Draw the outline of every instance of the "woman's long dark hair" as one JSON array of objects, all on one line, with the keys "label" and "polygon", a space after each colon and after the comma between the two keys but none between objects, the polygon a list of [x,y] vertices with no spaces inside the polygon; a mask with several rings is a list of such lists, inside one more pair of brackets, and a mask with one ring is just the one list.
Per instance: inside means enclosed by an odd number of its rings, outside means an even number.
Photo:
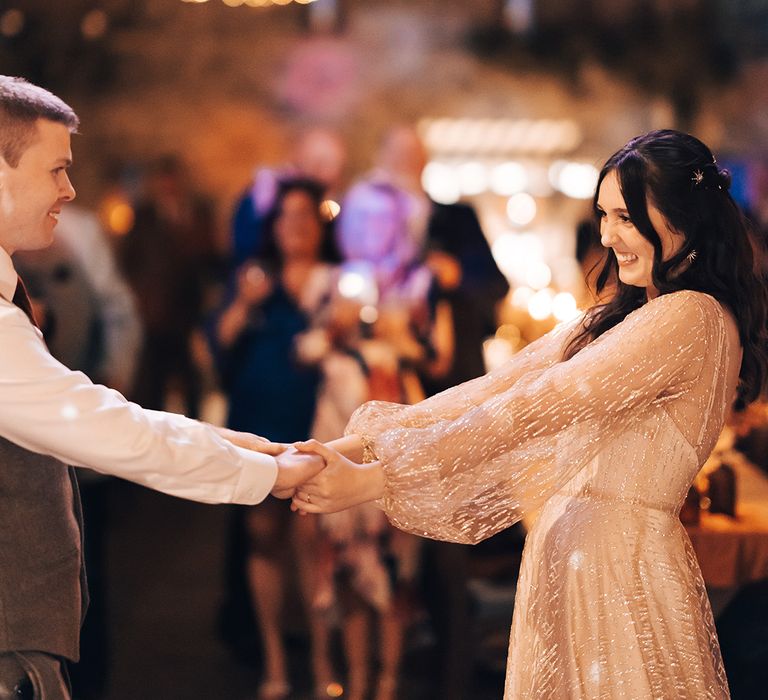
[{"label": "woman's long dark hair", "polygon": [[[707,293],[728,307],[735,317],[744,351],[740,375],[739,398],[747,403],[757,398],[764,389],[768,372],[768,295],[765,281],[756,268],[749,225],[729,193],[730,174],[718,166],[709,148],[693,136],[673,130],[656,130],[633,139],[608,160],[600,173],[593,205],[597,217],[597,201],[601,183],[609,173],[615,172],[632,224],[653,246],[655,251],[652,273],[653,284],[661,294],[686,289]],[[618,276],[618,262],[610,249],[596,282],[598,294],[610,284],[615,285],[615,293],[609,301],[593,308],[588,314],[583,328],[566,346],[563,359],[568,359],[590,342],[620,322],[647,301],[646,289],[622,283]],[[651,223],[648,212],[649,202],[661,213],[672,230],[685,236],[681,248],[667,260],[663,260],[661,239]],[[686,257],[695,252],[695,258],[689,265]]]},{"label": "woman's long dark hair", "polygon": [[319,252],[319,260],[330,263],[336,263],[340,261],[340,256],[333,232],[333,222],[324,214],[323,207],[325,191],[323,185],[312,179],[301,177],[282,180],[279,184],[273,205],[265,218],[263,227],[264,233],[264,238],[259,256],[261,260],[274,269],[281,269],[283,264],[282,255],[276,242],[275,227],[276,222],[281,213],[283,203],[288,194],[297,191],[305,193],[312,202],[322,231]]}]

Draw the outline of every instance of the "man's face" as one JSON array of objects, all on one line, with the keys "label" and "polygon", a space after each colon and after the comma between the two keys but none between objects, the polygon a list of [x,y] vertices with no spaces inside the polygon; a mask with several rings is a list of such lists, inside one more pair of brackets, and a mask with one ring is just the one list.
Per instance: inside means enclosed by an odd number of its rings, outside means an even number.
[{"label": "man's face", "polygon": [[37,134],[32,143],[23,154],[16,168],[11,167],[0,155],[0,244],[10,255],[19,250],[33,250],[47,247],[53,240],[53,231],[63,204],[75,198],[75,192],[69,180],[67,169],[71,164],[70,131],[66,125],[39,118],[36,124]]}]

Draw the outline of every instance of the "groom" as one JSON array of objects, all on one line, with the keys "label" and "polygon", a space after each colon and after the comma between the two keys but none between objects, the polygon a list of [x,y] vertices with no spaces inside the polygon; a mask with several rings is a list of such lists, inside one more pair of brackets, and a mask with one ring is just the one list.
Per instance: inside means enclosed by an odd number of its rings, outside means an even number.
[{"label": "groom", "polygon": [[48,352],[11,257],[16,251],[40,249],[50,245],[62,206],[76,197],[67,173],[71,162],[70,135],[76,131],[79,119],[69,106],[48,91],[18,78],[0,76],[0,699],[68,700],[65,660],[77,660],[79,630],[88,600],[82,557],[82,525],[78,489],[72,465],[87,467],[183,498],[212,503],[257,504],[270,493],[289,498],[296,487],[324,466],[320,457],[297,454],[257,436],[225,430],[165,412],[146,410],[58,363]]}]

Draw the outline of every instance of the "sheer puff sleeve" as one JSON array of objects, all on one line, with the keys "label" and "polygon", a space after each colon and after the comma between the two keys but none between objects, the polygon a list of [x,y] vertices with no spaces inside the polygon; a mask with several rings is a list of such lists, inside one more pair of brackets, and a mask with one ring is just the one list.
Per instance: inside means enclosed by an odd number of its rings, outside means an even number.
[{"label": "sheer puff sleeve", "polygon": [[577,324],[557,329],[535,342],[498,371],[449,390],[411,407],[372,401],[358,409],[347,427],[347,434],[358,433],[373,456],[381,462],[387,485],[380,504],[395,526],[426,537],[475,544],[521,519],[526,512],[537,508],[585,466],[606,445],[650,407],[670,402],[701,382],[705,359],[724,343],[723,311],[713,298],[697,292],[681,291],[651,300],[567,361],[559,362],[565,342]]}]

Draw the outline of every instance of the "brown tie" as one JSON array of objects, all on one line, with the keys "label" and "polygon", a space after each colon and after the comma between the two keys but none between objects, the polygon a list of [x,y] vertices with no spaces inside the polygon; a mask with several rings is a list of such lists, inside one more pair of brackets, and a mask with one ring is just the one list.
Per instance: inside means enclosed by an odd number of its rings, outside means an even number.
[{"label": "brown tie", "polygon": [[31,303],[24,284],[20,276],[18,278],[16,290],[13,297],[12,302],[25,312],[34,326],[40,328],[35,318]]}]

